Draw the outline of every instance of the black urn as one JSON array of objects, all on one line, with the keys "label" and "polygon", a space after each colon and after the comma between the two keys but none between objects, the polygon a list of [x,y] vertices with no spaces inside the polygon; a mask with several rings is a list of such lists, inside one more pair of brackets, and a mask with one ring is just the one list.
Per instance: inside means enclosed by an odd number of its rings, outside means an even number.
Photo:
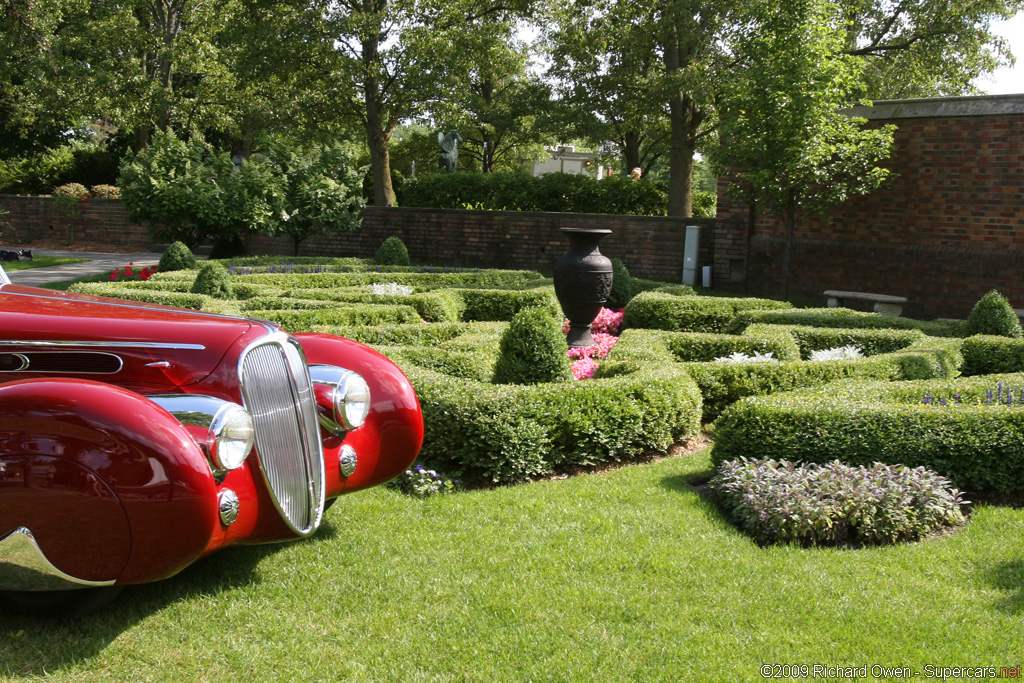
[{"label": "black urn", "polygon": [[613,270],[611,261],[600,253],[598,244],[604,236],[611,233],[611,229],[585,228],[561,228],[560,231],[568,236],[570,243],[569,250],[555,262],[554,283],[556,294],[564,314],[570,320],[570,329],[567,336],[568,347],[587,347],[595,344],[591,332],[591,325],[608,299],[612,288]]}]

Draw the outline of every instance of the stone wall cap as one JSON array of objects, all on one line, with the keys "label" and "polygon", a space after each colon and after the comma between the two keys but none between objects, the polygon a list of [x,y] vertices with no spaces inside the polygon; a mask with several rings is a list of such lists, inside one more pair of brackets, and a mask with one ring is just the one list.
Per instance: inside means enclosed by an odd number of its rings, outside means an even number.
[{"label": "stone wall cap", "polygon": [[1024,114],[1024,94],[945,97],[874,101],[871,106],[859,105],[843,110],[847,114],[873,120],[886,120],[916,118],[945,118]]}]

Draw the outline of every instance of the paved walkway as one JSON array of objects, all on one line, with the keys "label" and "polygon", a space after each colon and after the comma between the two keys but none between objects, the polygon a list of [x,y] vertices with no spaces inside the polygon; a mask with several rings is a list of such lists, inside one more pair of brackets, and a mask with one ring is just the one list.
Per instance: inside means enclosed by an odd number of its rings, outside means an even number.
[{"label": "paved walkway", "polygon": [[134,269],[140,269],[145,266],[158,264],[161,253],[143,252],[128,254],[42,249],[31,249],[34,256],[50,256],[80,258],[89,260],[78,263],[6,272],[13,283],[31,286],[39,286],[51,282],[74,279],[82,276],[109,272],[132,263]]}]

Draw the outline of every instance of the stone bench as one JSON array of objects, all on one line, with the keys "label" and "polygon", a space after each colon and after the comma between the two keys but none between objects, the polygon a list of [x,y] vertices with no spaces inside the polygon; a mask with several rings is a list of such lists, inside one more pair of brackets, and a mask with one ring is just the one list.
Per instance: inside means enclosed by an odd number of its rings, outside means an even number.
[{"label": "stone bench", "polygon": [[890,316],[900,316],[903,305],[907,303],[907,299],[903,297],[870,293],[828,290],[823,293],[828,298],[827,307],[838,307],[843,306],[845,300],[857,300],[874,302],[873,310],[880,314]]}]

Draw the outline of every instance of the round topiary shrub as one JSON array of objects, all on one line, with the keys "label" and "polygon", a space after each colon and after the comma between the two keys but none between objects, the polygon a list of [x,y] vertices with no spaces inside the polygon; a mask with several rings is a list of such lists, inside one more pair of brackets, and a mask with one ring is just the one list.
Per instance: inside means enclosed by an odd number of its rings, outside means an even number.
[{"label": "round topiary shrub", "polygon": [[376,253],[375,258],[376,263],[383,265],[409,266],[411,264],[407,248],[402,241],[397,237],[393,236],[386,239]]},{"label": "round topiary shrub", "polygon": [[180,270],[188,270],[197,268],[197,259],[189,248],[182,241],[176,241],[167,248],[162,255],[158,263],[158,272],[168,272]]},{"label": "round topiary shrub", "polygon": [[614,311],[622,310],[633,297],[633,288],[632,279],[624,263],[619,258],[612,258],[613,274],[612,288],[607,302],[606,307]]},{"label": "round topiary shrub", "polygon": [[191,289],[191,293],[203,294],[222,299],[230,299],[234,298],[230,280],[230,276],[226,268],[221,263],[205,263],[200,270]]},{"label": "round topiary shrub", "polygon": [[105,184],[98,185],[95,185],[90,188],[90,193],[94,198],[101,199],[120,199],[120,189],[116,186]]},{"label": "round topiary shrub", "polygon": [[62,198],[69,198],[81,200],[89,199],[90,195],[89,190],[83,185],[79,183],[69,183],[55,187],[53,192],[54,196]]},{"label": "round topiary shrub", "polygon": [[561,330],[561,324],[546,308],[525,308],[515,315],[500,340],[499,352],[492,381],[497,384],[533,384],[572,381],[571,366],[567,353],[566,339]]},{"label": "round topiary shrub", "polygon": [[1020,322],[1008,300],[996,290],[991,290],[977,302],[968,317],[966,324],[967,335],[983,334],[1017,338],[1024,336]]}]

